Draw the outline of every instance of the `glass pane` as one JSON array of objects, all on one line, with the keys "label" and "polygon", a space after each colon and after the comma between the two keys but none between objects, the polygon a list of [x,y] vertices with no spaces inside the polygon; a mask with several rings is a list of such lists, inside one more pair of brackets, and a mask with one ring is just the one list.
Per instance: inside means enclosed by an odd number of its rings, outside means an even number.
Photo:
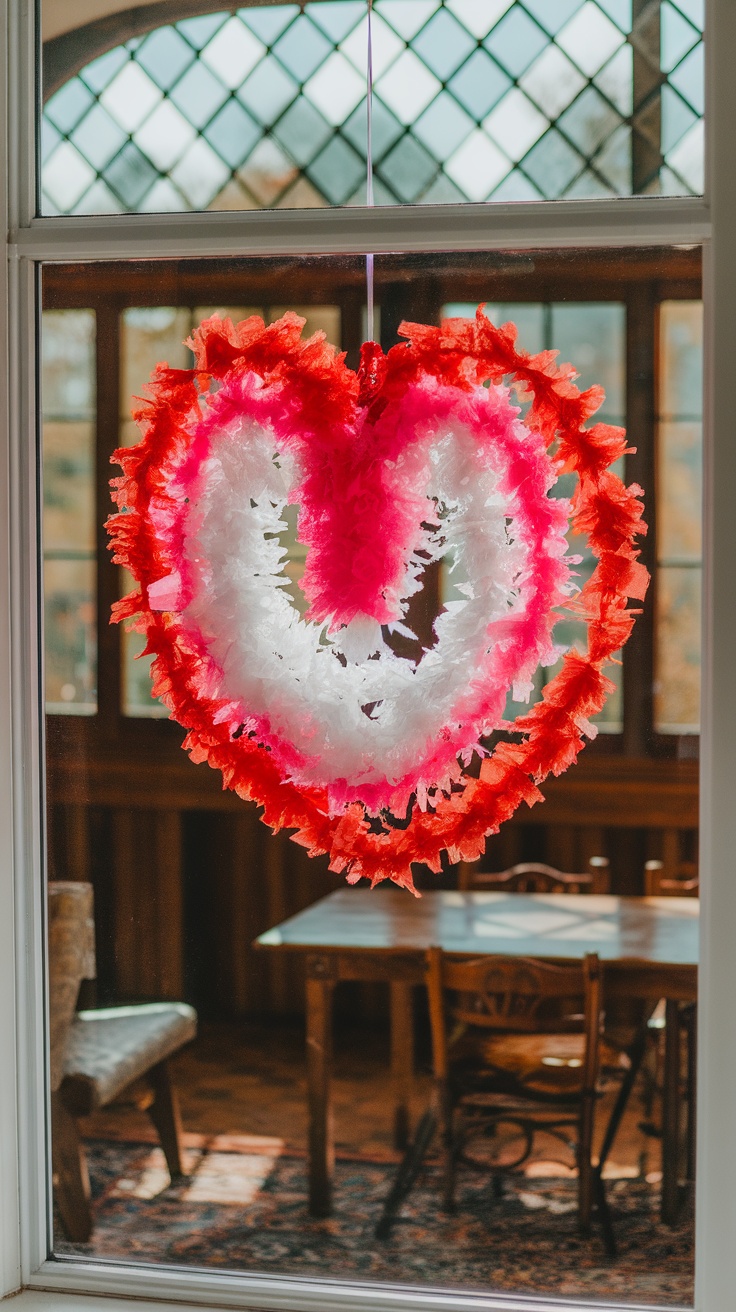
[{"label": "glass pane", "polygon": [[[568,302],[552,304],[549,308],[548,346],[558,350],[560,362],[574,362],[579,375],[576,385],[585,388],[597,382],[605,388],[605,401],[594,420],[617,424],[624,424],[626,379],[625,358],[626,311],[625,305],[609,302],[593,302],[586,304]],[[622,669],[620,665],[611,667],[607,673],[616,686],[616,691],[608,700],[595,722],[601,733],[621,733],[623,726],[623,700]],[[555,639],[564,645],[572,645],[584,651],[586,646],[584,626],[567,621],[558,625],[555,631]],[[583,563],[577,567],[579,587],[583,585],[593,570],[586,545],[573,540],[572,549],[584,557]],[[556,665],[545,671],[545,683],[549,682],[560,666]],[[619,464],[617,471],[622,477],[624,472]],[[568,496],[572,488],[564,487]]]},{"label": "glass pane", "polygon": [[660,387],[657,450],[657,601],[655,716],[657,732],[668,734],[697,733],[699,728],[700,654],[700,567],[702,556],[702,303],[698,301],[663,301],[659,315],[659,363]]},{"label": "glass pane", "polygon": [[661,562],[680,560],[699,564],[702,554],[702,424],[688,422],[662,421],[659,428],[658,503],[658,553]]},{"label": "glass pane", "polygon": [[[47,741],[49,867],[61,879],[94,885],[97,980],[84,986],[82,1013],[62,1013],[58,990],[50,989],[52,1018],[67,1025],[65,1055],[86,1025],[154,1026],[176,1026],[168,1068],[182,1108],[182,1174],[172,1181],[156,1128],[166,1096],[147,1114],[148,1081],[129,1087],[121,1037],[108,1042],[101,1105],[77,1122],[92,1185],[91,1230],[85,1237],[62,1206],[53,1217],[53,1252],[66,1261],[274,1274],[479,1293],[684,1307],[692,1301],[693,1218],[685,1205],[671,1228],[660,1220],[662,1165],[677,1166],[677,1151],[641,1126],[661,1128],[660,1097],[637,1079],[604,1174],[621,1255],[607,1259],[599,1230],[579,1235],[575,1146],[540,1129],[528,1154],[515,1123],[477,1139],[478,1170],[458,1162],[455,1214],[443,1211],[442,1139],[437,1134],[384,1240],[374,1233],[403,1156],[397,1131],[414,1133],[433,1097],[424,985],[426,926],[454,919],[471,954],[507,955],[530,941],[516,914],[532,916],[538,950],[578,963],[591,942],[609,957],[620,939],[614,916],[643,900],[645,859],[662,848],[657,807],[673,776],[672,762],[625,755],[624,718],[638,730],[639,704],[622,706],[620,687],[595,721],[600,733],[572,769],[539,785],[545,800],[518,810],[488,841],[480,866],[486,875],[535,860],[584,876],[593,854],[610,859],[610,892],[602,904],[587,894],[543,910],[523,892],[508,894],[500,920],[487,893],[463,891],[473,872],[448,859],[438,871],[414,862],[420,900],[395,887],[349,887],[321,856],[263,826],[257,801],[242,798],[184,742],[188,731],[153,700],[141,636],[109,625],[110,605],[133,585],[86,524],[112,448],[139,440],[130,412],[157,362],[191,366],[187,337],[205,317],[275,320],[292,309],[357,367],[365,329],[365,264],[362,256],[121,262],[44,267],[42,292],[51,306],[88,304],[106,316],[95,394],[93,313],[88,309],[86,366],[75,365],[73,319],[68,320],[67,366],[51,352],[44,454],[47,487],[63,476],[72,524],[67,532],[56,504],[46,515],[46,664],[51,705],[62,701],[99,632],[99,710],[92,719],[56,720]],[[438,478],[416,486],[408,508],[424,531],[427,495],[445,523],[445,542],[432,540],[404,618],[419,642],[385,625],[390,654],[377,665],[354,629],[317,678],[301,658],[334,643],[326,624],[306,624],[305,564],[313,563],[283,447],[291,447],[289,387],[258,383],[244,371],[245,423],[201,429],[195,452],[225,474],[202,503],[200,485],[162,482],[157,529],[186,522],[196,535],[220,521],[220,543],[190,535],[186,558],[199,587],[179,671],[210,642],[244,685],[243,709],[255,686],[264,687],[264,713],[285,720],[279,688],[302,702],[285,727],[286,772],[300,767],[304,705],[322,737],[317,765],[344,731],[332,694],[348,663],[357,666],[355,751],[371,750],[373,716],[388,702],[399,747],[418,755],[416,725],[438,698],[476,694],[463,660],[488,657],[488,610],[500,617],[503,643],[520,585],[514,543],[498,571],[483,534],[495,516],[493,551],[505,552],[510,519],[498,481],[504,467],[464,466],[478,452],[445,411],[432,411],[433,380],[399,419],[379,404],[355,415],[361,455],[376,422],[380,438],[408,440],[407,458],[358,466],[371,497],[381,478]],[[514,321],[531,352],[554,348],[579,368],[584,385],[602,379],[609,392],[605,416],[616,421],[632,396],[639,414],[656,410],[651,376],[625,377],[624,301],[650,303],[664,285],[698,285],[696,252],[533,252],[377,255],[374,272],[382,349],[397,347],[402,320],[436,327],[444,313],[470,314],[484,295],[494,321]],[[396,921],[418,935],[406,949],[393,938],[361,955],[360,972],[379,968],[384,978],[335,985],[333,1200],[318,1193],[322,1159],[308,1152],[323,1121],[306,1054],[305,957],[279,946],[293,917],[310,914],[317,933],[348,933],[347,952],[396,903]],[[691,715],[687,682],[698,567],[694,538],[691,568],[673,556],[662,561],[661,622],[669,636],[658,658],[660,722]],[[392,1038],[387,977],[398,963],[416,990],[415,1061],[402,1047],[406,1091],[400,1100],[390,1066]],[[249,757],[255,744],[245,720],[223,719],[217,670],[207,665],[208,683],[195,687],[198,719],[229,761]],[[617,1016],[605,1000],[606,1085],[596,1103],[596,1134],[602,1134],[620,1088],[620,1048],[637,1037],[637,1017]],[[661,434],[674,474],[662,513],[681,533],[683,468],[695,467],[693,419],[676,417]],[[402,810],[366,805],[370,836],[393,832],[399,847],[430,828],[417,787]],[[384,521],[372,511],[358,533],[349,519],[335,555],[339,568],[353,549],[372,577]],[[305,803],[329,837],[347,845],[359,811],[324,807],[326,788],[309,786]],[[677,763],[686,852],[695,843],[697,762]],[[263,9],[254,36],[271,49],[300,10],[276,4]],[[407,41],[430,21],[434,0],[412,0],[388,10]],[[478,496],[452,544],[477,595],[463,593],[461,571],[439,570],[458,506]],[[346,4],[315,3],[326,40],[349,40]],[[189,45],[204,48],[230,16],[211,13],[186,20]],[[577,11],[572,0],[550,10],[529,0],[528,16],[561,32]],[[343,503],[346,443],[340,446],[323,499],[326,514]],[[560,646],[586,648],[584,627],[560,606],[554,634]],[[492,4],[453,0],[446,12],[483,30]],[[440,77],[453,55],[451,27],[422,49]],[[509,413],[493,455],[534,447]],[[153,600],[181,616],[173,569]],[[644,944],[670,943],[671,920],[642,926]],[[569,1065],[541,1064],[577,1081],[581,1034],[574,1033]],[[324,437],[323,409],[307,405],[307,432]],[[508,703],[503,683],[494,724],[528,705]],[[404,1007],[392,1050],[415,1031]],[[695,996],[695,955],[677,973]],[[585,542],[567,539],[582,554],[578,582],[592,569]],[[531,701],[548,689],[554,667],[536,677]],[[274,749],[257,757],[265,778],[273,779]],[[213,380],[201,406],[217,405],[223,387]],[[331,460],[337,444],[320,442],[316,466]],[[283,627],[272,628],[275,595],[284,600]],[[444,721],[425,750],[442,752]],[[455,794],[462,786],[452,773],[437,786]],[[182,61],[174,42],[164,83]],[[677,934],[697,925],[678,909]],[[515,744],[524,737],[500,725],[496,734]],[[285,548],[281,583],[271,551]],[[55,1171],[58,1204],[70,1179]],[[197,1036],[182,1002],[199,1013]],[[485,768],[474,749],[468,776]],[[429,692],[415,677],[425,660]],[[416,566],[403,563],[409,592]]]},{"label": "glass pane", "polygon": [[[509,321],[515,322],[519,332],[519,341],[524,343],[524,349],[536,353],[544,349],[545,337],[545,307],[538,303],[489,303],[485,311],[494,323],[499,324]],[[475,313],[477,305],[473,302],[446,303],[442,308],[442,315],[448,317],[472,317]]]},{"label": "glass pane", "polygon": [[578,386],[585,388],[595,383],[602,385],[606,393],[604,406],[595,419],[613,423],[620,422],[625,410],[625,325],[626,313],[624,305],[607,302],[582,305],[569,303],[551,305],[550,339],[559,351],[558,361],[573,361],[579,373]]},{"label": "glass pane", "polygon": [[51,420],[76,421],[93,419],[95,412],[95,385],[94,364],[95,342],[95,314],[88,310],[47,310],[44,315],[44,330],[42,352],[43,374],[42,378],[44,418]]},{"label": "glass pane", "polygon": [[[153,307],[131,307],[122,313],[120,323],[120,436],[122,445],[132,445],[140,441],[140,430],[130,415],[136,399],[144,395],[146,384],[157,363],[165,362],[176,368],[191,367],[191,355],[184,343],[192,328],[192,312],[185,308],[157,306]],[[124,715],[151,718],[166,718],[168,710],[151,696],[150,667],[152,657],[140,655],[145,644],[140,634],[123,627],[121,635],[122,709]],[[120,570],[120,595],[125,596],[134,582]]]},{"label": "glass pane", "polygon": [[192,313],[193,323],[197,324],[210,317],[217,316],[223,319],[230,318],[234,324],[254,316],[262,316],[263,311],[261,306],[248,306],[212,305],[213,306],[196,306]]},{"label": "glass pane", "polygon": [[43,316],[41,397],[42,401],[43,516],[42,531],[46,645],[46,698],[48,713],[93,714],[96,710],[96,618],[95,375],[95,315],[91,310],[47,310]]},{"label": "glass pane", "polygon": [[[144,636],[126,626],[121,631],[121,659],[123,675],[122,698],[122,712],[127,716],[149,718],[168,718],[169,711],[158,699],[152,697],[150,675],[152,656],[142,655],[145,644]],[[121,569],[121,596],[125,595],[135,587],[133,578]]]},{"label": "glass pane", "polygon": [[277,305],[268,307],[265,317],[267,322],[273,322],[282,317],[286,310],[290,309],[301,317],[305,319],[305,326],[302,331],[304,335],[309,336],[318,331],[324,332],[328,341],[339,350],[341,346],[341,312],[338,306],[324,305],[291,306]]},{"label": "glass pane", "polygon": [[[529,0],[482,4],[477,0],[377,0],[373,10],[375,195],[378,204],[701,193],[703,185],[703,18],[673,2],[638,6],[606,0],[545,3]],[[240,9],[168,22],[150,31],[147,10],[138,23],[121,1],[107,6],[111,48],[103,52],[96,24],[80,24],[75,11],[55,0],[43,0],[44,31],[48,36],[44,114],[43,212],[47,214],[361,204],[365,201],[367,0],[309,0],[301,5],[256,3]],[[125,25],[111,21],[116,10],[126,10]]]},{"label": "glass pane", "polygon": [[680,420],[698,418],[702,415],[702,394],[703,382],[702,369],[703,313],[702,303],[698,301],[665,301],[660,308],[660,367],[661,371],[660,418]]},{"label": "glass pane", "polygon": [[152,697],[150,672],[151,664],[151,656],[141,656],[145,643],[142,636],[134,631],[124,629],[121,635],[121,656],[124,675],[122,698],[122,710],[124,715],[129,717],[156,718],[167,718],[169,713],[166,707]]},{"label": "glass pane", "polygon": [[46,675],[46,710],[48,714],[68,714],[91,715],[96,712],[96,570],[94,558],[79,557],[48,555],[44,562],[44,619]]},{"label": "glass pane", "polygon": [[658,637],[655,681],[655,717],[657,730],[662,733],[689,734],[698,733],[700,716],[701,596],[701,570],[664,566],[658,572],[657,617]]},{"label": "glass pane", "polygon": [[145,387],[156,365],[164,361],[174,368],[191,368],[191,355],[184,343],[192,328],[192,315],[189,309],[158,306],[126,309],[121,317],[120,412],[126,443],[138,441],[138,430],[132,421],[131,410],[137,399],[143,396]]},{"label": "glass pane", "polygon": [[46,555],[70,552],[93,553],[95,545],[94,449],[95,433],[94,423],[48,419],[43,424],[44,505],[43,541]]}]

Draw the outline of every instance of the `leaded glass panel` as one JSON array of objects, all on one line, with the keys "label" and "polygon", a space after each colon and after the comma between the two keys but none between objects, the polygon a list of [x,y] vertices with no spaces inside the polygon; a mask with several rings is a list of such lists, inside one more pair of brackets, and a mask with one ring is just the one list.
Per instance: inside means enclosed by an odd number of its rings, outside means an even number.
[{"label": "leaded glass panel", "polygon": [[[702,192],[703,8],[693,0],[652,0],[634,20],[627,0],[376,0],[373,17],[376,203],[383,204],[610,196],[636,193],[686,194]],[[77,57],[74,74],[48,96],[43,115],[42,211],[48,213],[300,207],[365,203],[367,6],[364,0],[308,0],[303,4],[256,5],[174,21],[149,31],[142,16],[140,34],[87,62]],[[65,36],[85,51],[86,28],[70,26]]]}]

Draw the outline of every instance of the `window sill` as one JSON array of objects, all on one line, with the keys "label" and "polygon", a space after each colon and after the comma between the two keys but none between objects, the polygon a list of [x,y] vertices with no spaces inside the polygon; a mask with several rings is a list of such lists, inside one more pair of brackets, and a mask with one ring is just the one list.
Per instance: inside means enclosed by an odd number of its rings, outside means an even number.
[{"label": "window sill", "polygon": [[[162,1268],[47,1261],[33,1279],[38,1288],[26,1288],[16,1296],[12,1307],[22,1312],[91,1312],[158,1312],[162,1304],[185,1307],[188,1312],[206,1312],[210,1309],[232,1307],[254,1312],[282,1309],[286,1312],[545,1312],[563,1312],[560,1300],[512,1294],[438,1292],[429,1288],[386,1286],[268,1275],[239,1276],[230,1274]],[[596,1312],[620,1312],[620,1304],[596,1303]],[[644,1312],[645,1305],[638,1305],[639,1312]]]}]

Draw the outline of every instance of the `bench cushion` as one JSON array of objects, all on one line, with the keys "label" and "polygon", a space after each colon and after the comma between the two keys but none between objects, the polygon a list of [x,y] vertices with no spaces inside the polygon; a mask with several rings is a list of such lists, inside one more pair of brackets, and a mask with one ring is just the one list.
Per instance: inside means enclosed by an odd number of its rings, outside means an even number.
[{"label": "bench cushion", "polygon": [[175,1052],[196,1035],[197,1016],[193,1008],[184,1003],[165,1002],[89,1010],[77,1013],[71,1026],[64,1059],[64,1076],[61,1089],[64,1102],[79,1115],[111,1102],[121,1090]]}]

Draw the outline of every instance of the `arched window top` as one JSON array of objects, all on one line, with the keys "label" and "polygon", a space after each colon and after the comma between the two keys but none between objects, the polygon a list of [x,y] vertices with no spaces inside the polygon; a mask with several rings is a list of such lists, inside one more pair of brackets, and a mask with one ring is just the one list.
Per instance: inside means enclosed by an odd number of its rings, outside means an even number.
[{"label": "arched window top", "polygon": [[[701,0],[655,0],[632,25],[632,0],[404,0],[376,0],[374,8],[375,93],[374,108],[375,199],[380,204],[584,197],[638,193],[696,194],[702,191],[703,50]],[[366,0],[309,0],[301,4],[266,4],[184,18],[133,37],[92,60],[50,97],[44,109],[42,185],[44,214],[331,206],[365,203]]]}]

